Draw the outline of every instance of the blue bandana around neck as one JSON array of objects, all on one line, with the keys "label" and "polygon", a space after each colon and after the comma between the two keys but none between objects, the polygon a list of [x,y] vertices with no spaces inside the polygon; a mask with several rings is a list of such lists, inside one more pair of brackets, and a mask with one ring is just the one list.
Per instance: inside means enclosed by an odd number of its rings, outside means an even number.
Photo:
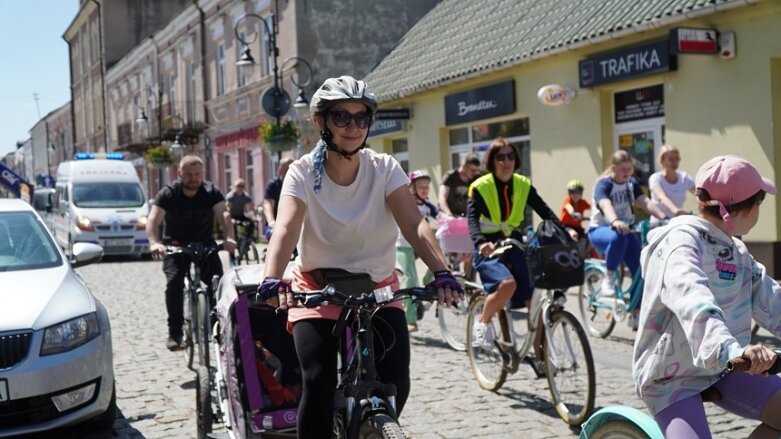
[{"label": "blue bandana around neck", "polygon": [[319,193],[322,185],[322,175],[324,171],[324,166],[326,158],[326,143],[321,139],[317,144],[314,149],[313,157],[314,167],[314,175],[315,179],[314,188],[315,193]]}]

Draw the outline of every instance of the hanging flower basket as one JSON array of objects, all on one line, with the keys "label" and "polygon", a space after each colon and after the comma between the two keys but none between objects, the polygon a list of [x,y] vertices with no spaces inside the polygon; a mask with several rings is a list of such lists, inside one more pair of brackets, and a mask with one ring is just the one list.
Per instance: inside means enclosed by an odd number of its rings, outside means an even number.
[{"label": "hanging flower basket", "polygon": [[174,159],[173,154],[170,149],[162,145],[160,145],[148,149],[145,155],[146,161],[151,165],[157,168],[166,168],[174,164]]},{"label": "hanging flower basket", "polygon": [[297,145],[297,140],[299,136],[299,130],[293,121],[284,121],[278,125],[274,122],[265,122],[259,128],[259,134],[264,148],[270,153],[275,154],[295,148]]}]

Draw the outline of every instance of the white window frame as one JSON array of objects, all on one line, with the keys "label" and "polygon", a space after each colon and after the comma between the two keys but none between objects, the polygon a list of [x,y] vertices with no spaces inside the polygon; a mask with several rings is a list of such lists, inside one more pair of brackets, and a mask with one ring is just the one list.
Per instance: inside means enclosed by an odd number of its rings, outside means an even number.
[{"label": "white window frame", "polygon": [[245,190],[252,199],[255,178],[254,173],[254,162],[255,162],[252,149],[246,149],[245,152],[245,178],[246,186]]}]

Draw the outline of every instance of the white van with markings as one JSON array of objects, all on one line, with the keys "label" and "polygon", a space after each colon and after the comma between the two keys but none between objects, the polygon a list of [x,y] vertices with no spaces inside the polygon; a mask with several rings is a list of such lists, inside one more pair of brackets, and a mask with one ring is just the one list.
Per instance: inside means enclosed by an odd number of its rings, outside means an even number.
[{"label": "white van with markings", "polygon": [[70,257],[73,244],[77,242],[91,242],[103,247],[105,255],[131,255],[146,256],[150,254],[148,241],[145,230],[149,208],[146,197],[135,169],[130,162],[124,161],[122,153],[95,154],[86,153],[76,153],[76,160],[62,162],[58,167],[52,219],[55,237],[60,246],[65,249]]}]

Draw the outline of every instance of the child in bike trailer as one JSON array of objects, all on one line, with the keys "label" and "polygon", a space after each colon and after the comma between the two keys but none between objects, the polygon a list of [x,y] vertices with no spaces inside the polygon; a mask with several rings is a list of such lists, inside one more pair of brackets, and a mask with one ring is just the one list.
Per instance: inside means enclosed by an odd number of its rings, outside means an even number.
[{"label": "child in bike trailer", "polygon": [[[426,221],[434,221],[439,214],[439,209],[432,203],[428,199],[430,188],[431,178],[425,170],[416,170],[409,174],[409,187],[421,214]],[[418,286],[418,276],[415,264],[417,256],[409,243],[399,231],[396,247],[396,259],[398,264],[405,276],[405,283],[400,287],[409,288]],[[417,307],[411,298],[405,298],[404,302],[407,325],[410,332],[417,331]],[[428,283],[434,278],[430,270],[425,273],[423,282]]]},{"label": "child in bike trailer", "polygon": [[[386,286],[398,289],[398,279],[395,273],[395,242],[399,228],[424,262],[434,271],[435,279],[427,287],[438,291],[440,303],[458,303],[463,296],[463,289],[450,272],[430,228],[420,214],[408,188],[408,179],[398,162],[390,155],[377,153],[366,147],[366,140],[377,109],[377,102],[365,83],[348,76],[326,79],[310,100],[310,114],[322,137],[312,152],[291,164],[283,183],[276,222],[268,249],[263,281],[258,290],[260,297],[283,310],[289,309],[288,320],[302,372],[303,388],[297,419],[298,438],[331,438],[337,377],[338,339],[332,336],[334,322],[340,315],[341,307],[332,303],[312,308],[297,307],[292,292],[322,289],[329,273],[340,269],[348,275],[352,284],[359,283],[358,293]],[[394,302],[376,311],[374,318],[378,320],[373,341],[378,350],[375,360],[380,382],[396,385],[396,412],[401,414],[410,391],[410,341],[401,302]],[[299,264],[293,273],[293,286],[281,279],[296,244],[299,248]]]},{"label": "child in bike trailer", "polygon": [[[699,201],[699,214],[674,217],[669,225],[650,231],[649,244],[642,252],[642,268],[645,281],[643,303],[633,358],[633,374],[637,390],[667,438],[711,438],[701,394],[706,388],[721,395],[715,403],[727,411],[762,422],[751,437],[779,437],[781,433],[781,377],[762,375],[775,361],[776,354],[763,345],[749,345],[752,318],[776,336],[781,336],[781,287],[767,275],[764,267],[753,258],[742,241],[734,237],[749,232],[757,223],[761,204],[766,194],[776,194],[776,185],[763,177],[747,160],[734,156],[719,156],[705,163],[696,175],[696,195]],[[721,377],[728,360],[738,357],[749,359],[752,363],[748,373],[737,372]]]}]

